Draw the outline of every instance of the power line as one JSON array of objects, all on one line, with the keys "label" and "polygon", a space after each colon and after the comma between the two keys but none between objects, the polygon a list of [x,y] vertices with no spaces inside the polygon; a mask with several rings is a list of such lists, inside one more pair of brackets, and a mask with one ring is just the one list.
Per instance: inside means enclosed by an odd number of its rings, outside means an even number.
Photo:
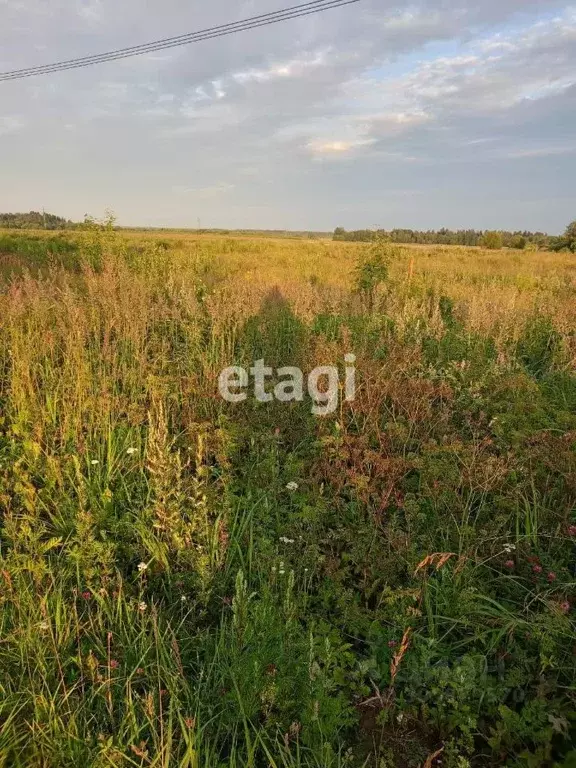
[{"label": "power line", "polygon": [[314,0],[314,2],[259,17],[217,27],[173,38],[101,54],[20,70],[0,74],[0,81],[4,81],[87,66],[174,47],[214,38],[267,25],[358,2],[360,0]]},{"label": "power line", "polygon": [[1,82],[74,69],[135,56],[203,41],[297,18],[356,3],[361,0],[312,0],[309,2],[272,12],[178,36],[98,54],[23,69],[0,73]]},{"label": "power line", "polygon": [[303,11],[312,8],[317,12],[317,7],[336,2],[336,0],[310,0],[312,1],[297,6],[248,18],[243,20],[205,29],[199,31],[126,48],[116,50],[102,54],[96,54],[47,65],[35,67],[4,73],[0,76],[10,76],[47,69],[51,70],[55,67],[77,64],[81,62],[98,63],[100,59],[109,61],[109,57],[116,57],[136,55],[163,48],[186,44],[193,41],[197,38],[203,39],[204,35],[221,34],[225,32],[240,31],[234,28],[249,25],[247,29],[257,22],[271,19],[271,17],[278,17]]},{"label": "power line", "polygon": [[357,2],[360,0],[313,0],[304,4],[235,22],[149,43],[116,50],[102,54],[93,55],[15,71],[0,74],[0,81],[71,69],[143,54],[213,38],[266,25]]}]

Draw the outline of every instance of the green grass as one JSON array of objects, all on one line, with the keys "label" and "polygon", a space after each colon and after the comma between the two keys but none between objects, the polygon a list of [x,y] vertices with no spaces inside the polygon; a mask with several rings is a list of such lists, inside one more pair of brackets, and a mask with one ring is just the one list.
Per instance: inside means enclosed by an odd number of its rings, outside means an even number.
[{"label": "green grass", "polygon": [[25,269],[35,274],[50,267],[60,266],[69,269],[77,268],[78,262],[76,256],[78,249],[77,245],[61,236],[42,237],[25,234],[9,234],[0,232],[0,274],[8,277],[12,274],[20,274]]},{"label": "green grass", "polygon": [[[0,766],[22,766],[310,768],[425,766],[528,766],[574,766],[575,709],[576,375],[574,263],[564,254],[526,254],[526,262],[464,249],[370,249],[353,244],[218,237],[135,237],[93,224],[52,257],[55,239],[14,235],[10,242],[22,269],[9,270],[0,286],[0,631]],[[324,419],[311,416],[309,402],[227,404],[217,396],[217,373],[226,366],[264,357],[271,366],[341,364],[346,351],[357,354],[358,396]]]}]

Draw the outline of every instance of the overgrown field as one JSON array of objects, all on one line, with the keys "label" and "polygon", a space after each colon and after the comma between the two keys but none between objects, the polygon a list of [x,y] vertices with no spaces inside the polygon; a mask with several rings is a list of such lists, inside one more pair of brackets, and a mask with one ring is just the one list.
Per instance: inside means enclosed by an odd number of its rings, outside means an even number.
[{"label": "overgrown field", "polygon": [[[476,249],[176,235],[130,235],[93,225],[84,232],[59,236],[0,234],[0,767],[317,768],[430,766],[576,766],[576,740],[576,257],[572,254],[491,252]],[[343,365],[346,352],[357,355],[357,398],[323,418],[311,415],[311,402],[227,403],[217,394],[220,369],[262,358],[271,366]]]}]

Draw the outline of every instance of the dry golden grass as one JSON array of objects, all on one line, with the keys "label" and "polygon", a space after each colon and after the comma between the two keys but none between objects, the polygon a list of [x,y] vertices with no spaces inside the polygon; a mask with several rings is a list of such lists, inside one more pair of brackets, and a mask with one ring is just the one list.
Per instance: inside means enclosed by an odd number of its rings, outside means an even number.
[{"label": "dry golden grass", "polygon": [[[569,646],[576,477],[573,446],[573,369],[576,362],[576,261],[573,255],[408,245],[385,249],[389,275],[369,298],[356,288],[358,262],[371,253],[371,246],[323,240],[93,230],[64,234],[81,246],[74,262],[44,262],[33,271],[21,256],[1,258],[0,287],[0,581],[2,692],[0,764],[47,766],[217,765],[304,768],[433,763],[441,755],[447,765],[470,765],[472,709],[489,765],[505,765],[527,745],[513,743],[489,750],[486,744],[502,723],[502,664],[518,650],[509,683],[561,722],[573,709],[573,658]],[[222,367],[264,356],[308,370],[319,364],[340,364],[351,350],[357,357],[357,396],[327,419],[313,419],[306,403],[228,408],[218,394],[217,379]],[[380,735],[365,752],[366,736],[354,732],[358,709],[388,710],[394,755]]]}]

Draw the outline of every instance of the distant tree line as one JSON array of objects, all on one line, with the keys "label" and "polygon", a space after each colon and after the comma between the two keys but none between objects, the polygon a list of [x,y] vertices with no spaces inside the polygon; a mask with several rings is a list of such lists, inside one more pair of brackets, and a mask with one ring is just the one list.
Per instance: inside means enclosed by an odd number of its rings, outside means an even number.
[{"label": "distant tree line", "polygon": [[446,245],[479,246],[496,249],[504,247],[519,249],[542,249],[550,247],[558,238],[554,238],[543,232],[516,231],[489,231],[468,229],[464,230],[451,230],[446,228],[424,231],[409,229],[373,230],[363,230],[347,231],[341,227],[336,227],[333,236],[333,240],[367,242],[383,238],[394,243]]},{"label": "distant tree line", "polygon": [[26,213],[0,213],[0,228],[17,229],[43,229],[54,230],[65,229],[74,227],[73,223],[63,218],[50,213],[42,213],[34,211]]},{"label": "distant tree line", "polygon": [[[348,231],[341,227],[334,229],[333,240],[342,241],[371,242],[381,239],[394,243],[444,245],[479,246],[491,249],[499,249],[503,247],[515,249],[566,251],[576,252],[576,220],[566,228],[563,236],[552,236],[542,232],[518,231],[492,231],[468,229],[464,230],[452,230],[445,228],[424,231],[418,230],[397,228],[390,230],[373,230],[365,229]],[[27,213],[0,213],[0,228],[15,229],[44,229],[51,230],[74,229],[82,226],[64,218],[50,213],[31,211]],[[326,233],[275,231],[235,230],[205,230],[217,234],[232,233],[250,233],[267,236],[306,237],[313,239],[325,236]]]}]

